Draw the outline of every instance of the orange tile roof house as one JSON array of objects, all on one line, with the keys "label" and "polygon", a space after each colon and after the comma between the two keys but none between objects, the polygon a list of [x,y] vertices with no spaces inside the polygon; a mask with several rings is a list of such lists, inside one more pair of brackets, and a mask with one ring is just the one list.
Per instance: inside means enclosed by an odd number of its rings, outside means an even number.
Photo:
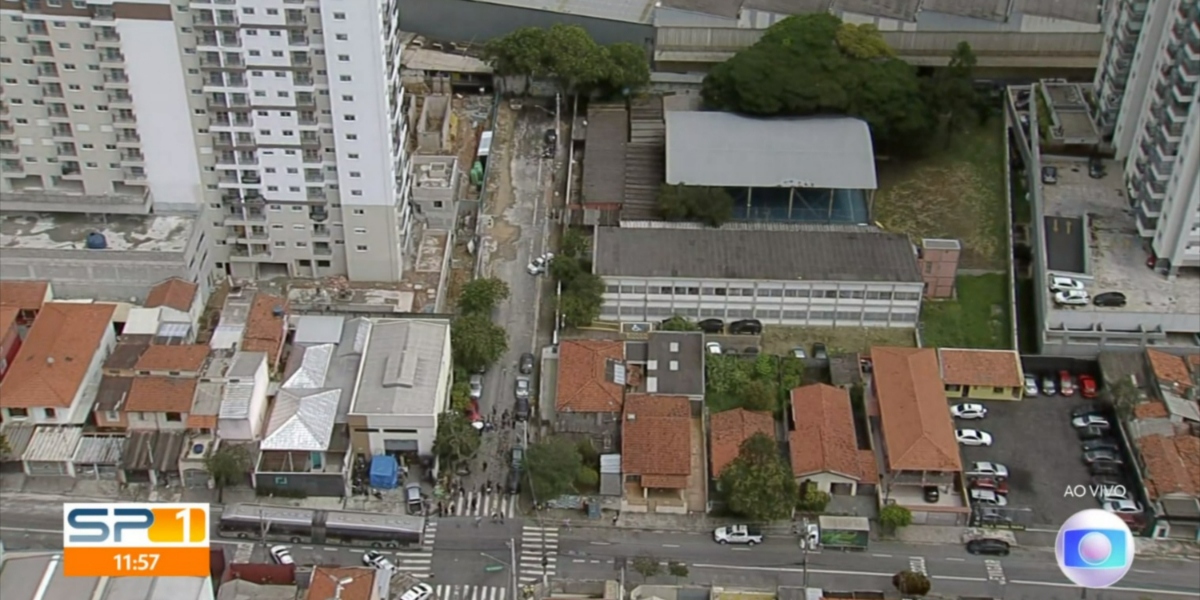
[{"label": "orange tile roof house", "polygon": [[274,371],[279,365],[287,330],[287,309],[286,302],[283,298],[259,292],[255,296],[247,316],[240,349],[249,352],[266,352],[269,370]]},{"label": "orange tile roof house", "polygon": [[2,381],[9,367],[15,359],[22,342],[18,325],[19,308],[0,305],[0,381]]},{"label": "orange tile roof house", "polygon": [[209,357],[210,349],[207,345],[199,344],[191,345],[152,345],[148,347],[138,360],[134,368],[140,375],[198,376],[203,369]]},{"label": "orange tile roof house", "polygon": [[791,430],[789,434],[790,457],[794,474],[800,483],[808,482],[827,494],[856,495],[860,485],[878,485],[878,469],[873,451],[861,449],[857,437],[850,397],[845,390],[824,384],[814,384],[796,388],[791,391]]},{"label": "orange tile roof house", "polygon": [[186,424],[196,391],[198,379],[190,378],[155,376],[134,378],[122,408],[130,429],[184,429]]},{"label": "orange tile roof house", "polygon": [[1152,372],[1160,389],[1182,397],[1190,397],[1196,385],[1187,358],[1152,349],[1146,349],[1146,355]]},{"label": "orange tile roof house", "polygon": [[46,303],[41,309],[13,363],[0,386],[0,405],[5,421],[24,420],[38,423],[83,424],[87,419],[101,375],[102,365],[117,342],[112,325],[114,305],[106,304]]},{"label": "orange tile roof house", "polygon": [[623,386],[614,381],[614,367],[623,368],[624,354],[624,342],[617,340],[564,340],[560,345],[556,410],[561,413],[567,412],[594,413],[618,413],[622,411],[624,392]]},{"label": "orange tile roof house", "polygon": [[177,277],[173,277],[163,281],[151,288],[143,305],[146,308],[168,307],[186,313],[191,312],[192,308],[201,301],[199,297],[199,285],[189,282]]},{"label": "orange tile roof house", "polygon": [[0,280],[0,306],[16,307],[19,311],[19,319],[22,324],[30,323],[44,303],[51,301],[53,297],[53,290],[51,284],[46,281]]},{"label": "orange tile roof house", "polygon": [[622,474],[626,483],[621,508],[634,512],[664,512],[687,513],[687,504],[685,494],[693,475],[691,465],[691,403],[687,397],[647,395],[629,395],[625,400],[622,433]]},{"label": "orange tile roof house", "polygon": [[762,434],[773,440],[776,439],[774,418],[770,413],[752,411],[739,408],[710,415],[710,450],[711,474],[713,478],[718,478],[726,466],[738,457],[742,443],[757,434]]},{"label": "orange tile roof house", "polygon": [[1152,433],[1141,436],[1134,441],[1140,461],[1143,483],[1155,517],[1152,537],[1180,539],[1195,541],[1200,520],[1200,437],[1183,432],[1177,432],[1172,434]]},{"label": "orange tile roof house", "polygon": [[941,377],[944,384],[946,396],[951,399],[969,398],[979,400],[1019,400],[1023,399],[1024,375],[1019,354],[1011,350],[967,349],[954,349],[944,348],[937,351],[941,369]]}]

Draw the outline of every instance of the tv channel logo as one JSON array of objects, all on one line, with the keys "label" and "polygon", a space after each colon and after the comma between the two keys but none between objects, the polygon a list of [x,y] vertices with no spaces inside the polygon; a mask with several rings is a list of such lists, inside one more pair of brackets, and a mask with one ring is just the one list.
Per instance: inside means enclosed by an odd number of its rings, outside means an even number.
[{"label": "tv channel logo", "polygon": [[1119,516],[1100,509],[1087,509],[1074,514],[1061,526],[1056,539],[1056,556],[1060,569],[1067,578],[1077,585],[1087,588],[1103,588],[1111,586],[1120,581],[1131,568],[1134,557],[1134,540],[1130,529]]},{"label": "tv channel logo", "polygon": [[207,546],[209,541],[209,506],[204,504],[169,504],[98,503],[94,504],[64,504],[64,547],[80,546],[103,547],[194,546]]}]

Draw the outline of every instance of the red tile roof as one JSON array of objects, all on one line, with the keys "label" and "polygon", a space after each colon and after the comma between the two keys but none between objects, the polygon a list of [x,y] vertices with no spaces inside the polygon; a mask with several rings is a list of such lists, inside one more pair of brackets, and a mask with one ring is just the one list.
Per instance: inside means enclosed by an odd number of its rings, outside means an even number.
[{"label": "red tile roof", "polygon": [[135,365],[134,369],[141,371],[164,371],[197,372],[202,368],[210,352],[209,346],[201,344],[193,344],[191,345],[153,345],[148,347],[140,357]]},{"label": "red tile roof", "polygon": [[1165,418],[1169,417],[1169,412],[1165,404],[1157,400],[1149,400],[1139,403],[1134,406],[1133,414],[1136,419],[1146,419]]},{"label": "red tile roof", "polygon": [[144,377],[134,378],[122,411],[127,412],[168,412],[187,413],[192,405],[198,380],[190,378],[156,376]]},{"label": "red tile roof", "polygon": [[259,292],[255,296],[247,317],[241,349],[250,352],[267,352],[268,362],[272,369],[278,364],[286,331],[285,326],[287,308],[285,299]]},{"label": "red tile roof", "polygon": [[853,479],[861,478],[861,466],[850,398],[845,390],[824,384],[815,384],[792,389],[791,394],[793,429],[789,436],[790,455],[794,474],[798,477],[821,473],[832,473]]},{"label": "red tile roof", "polygon": [[[643,477],[643,487],[686,488],[688,477],[691,473],[691,418],[690,401],[684,397],[649,395],[638,394],[626,397],[622,433],[622,470],[625,475],[639,475]],[[651,476],[650,483],[645,480],[646,476]]]},{"label": "red tile roof", "polygon": [[893,471],[907,470],[944,472],[961,471],[961,461],[938,364],[936,352],[928,348],[873,347],[871,351],[873,366],[873,389],[879,404],[882,431],[889,469]]},{"label": "red tile roof", "polygon": [[[305,600],[329,600],[335,598],[339,600],[369,600],[376,597],[373,593],[374,587],[374,578],[379,574],[387,572],[364,567],[326,567],[318,566],[313,571]],[[339,592],[337,583],[342,580],[350,580]]]},{"label": "red tile roof", "polygon": [[16,322],[20,309],[14,306],[0,306],[0,339],[2,339]]},{"label": "red tile roof", "polygon": [[44,407],[69,408],[73,402],[105,335],[110,331],[115,305],[105,304],[47,303],[41,309],[0,387],[0,406],[17,408]]},{"label": "red tile roof", "polygon": [[189,282],[177,277],[172,277],[154,286],[149,293],[144,304],[146,308],[168,307],[183,312],[188,312],[196,299],[196,295],[198,288],[197,284]]},{"label": "red tile roof", "polygon": [[727,465],[738,457],[742,443],[756,434],[761,433],[773,440],[775,439],[775,424],[773,416],[768,412],[757,412],[738,408],[711,415],[710,420],[710,446],[712,477],[718,477]]},{"label": "red tile roof", "polygon": [[1169,437],[1157,434],[1151,434],[1135,440],[1146,467],[1145,481],[1149,496],[1153,499],[1158,499],[1169,494],[1181,494],[1193,497],[1200,497],[1200,437],[1182,434]]},{"label": "red tile roof", "polygon": [[1159,384],[1169,386],[1173,384],[1185,390],[1193,386],[1192,380],[1188,363],[1185,358],[1157,350],[1147,349],[1146,353],[1153,372]]},{"label": "red tile roof", "polygon": [[938,349],[942,379],[948,385],[1023,388],[1023,374],[1019,356],[1015,351],[1005,350],[960,349]]},{"label": "red tile roof", "polygon": [[610,371],[609,362],[622,362],[624,358],[624,342],[617,340],[564,340],[560,345],[556,407],[559,412],[606,413],[621,413],[623,403],[623,387],[613,382],[606,373]]},{"label": "red tile roof", "polygon": [[45,302],[49,289],[49,282],[43,281],[0,280],[0,305],[13,306],[21,310],[39,310]]}]

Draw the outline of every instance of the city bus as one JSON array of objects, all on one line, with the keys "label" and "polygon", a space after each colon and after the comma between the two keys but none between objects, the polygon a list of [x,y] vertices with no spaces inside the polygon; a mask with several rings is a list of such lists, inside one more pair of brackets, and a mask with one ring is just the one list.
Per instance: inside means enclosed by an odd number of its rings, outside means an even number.
[{"label": "city bus", "polygon": [[286,541],[291,543],[334,544],[394,548],[422,544],[425,518],[405,515],[323,510],[244,504],[237,504],[224,508],[218,523],[218,533],[225,537],[254,540]]}]

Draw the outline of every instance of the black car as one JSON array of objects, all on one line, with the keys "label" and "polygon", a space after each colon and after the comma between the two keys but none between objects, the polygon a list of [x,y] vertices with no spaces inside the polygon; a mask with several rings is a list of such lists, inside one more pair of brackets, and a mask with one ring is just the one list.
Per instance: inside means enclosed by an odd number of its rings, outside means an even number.
[{"label": "black car", "polygon": [[1041,171],[1041,180],[1043,184],[1053,185],[1057,183],[1057,176],[1058,172],[1056,167],[1052,166],[1044,166]]},{"label": "black car", "polygon": [[516,398],[514,414],[517,421],[526,421],[530,418],[531,412],[531,407],[529,397]]},{"label": "black car", "polygon": [[1081,417],[1094,416],[1104,417],[1107,416],[1104,411],[1100,410],[1093,406],[1089,405],[1081,405],[1072,410],[1071,415],[1072,419]]},{"label": "black car", "polygon": [[1105,463],[1109,463],[1117,465],[1123,464],[1123,461],[1119,453],[1106,450],[1092,450],[1084,453],[1083,458],[1084,462],[1088,464]]},{"label": "black car", "polygon": [[1103,307],[1124,307],[1128,301],[1124,293],[1118,292],[1104,292],[1093,297],[1093,305]]},{"label": "black car", "polygon": [[1108,451],[1114,453],[1120,453],[1121,449],[1121,445],[1118,441],[1110,439],[1101,438],[1087,441],[1082,444],[1082,449],[1085,453],[1099,450]]},{"label": "black car", "polygon": [[557,143],[558,136],[556,130],[551,128],[552,129],[546,129],[544,135],[544,140],[547,145],[553,145]]},{"label": "black car", "polygon": [[531,353],[525,353],[521,355],[519,362],[519,370],[521,374],[530,374],[533,372],[535,361],[535,356]]},{"label": "black car", "polygon": [[1096,179],[1101,179],[1105,177],[1107,173],[1102,161],[1099,157],[1090,157],[1088,163],[1088,169],[1089,177]]},{"label": "black car", "polygon": [[937,503],[940,497],[940,491],[938,487],[934,486],[927,486],[923,488],[923,494],[924,500],[928,503]]},{"label": "black car", "polygon": [[1108,435],[1109,429],[1095,426],[1088,426],[1090,427],[1077,428],[1076,431],[1080,440],[1092,440],[1102,438]]},{"label": "black car", "polygon": [[988,539],[976,539],[968,541],[966,547],[967,551],[972,554],[981,555],[990,555],[1007,556],[1010,552],[1010,547],[1008,543],[1002,540]]},{"label": "black car", "polygon": [[989,526],[1012,525],[1012,518],[998,509],[991,507],[978,507],[974,514],[974,521],[976,525]]},{"label": "black car", "polygon": [[714,318],[700,320],[697,325],[701,331],[712,334],[715,333],[722,333],[725,326],[723,320]]},{"label": "black car", "polygon": [[812,351],[812,357],[817,360],[825,361],[829,360],[828,352],[826,344],[818,342],[813,344]]},{"label": "black car", "polygon": [[520,471],[515,469],[509,471],[506,482],[506,492],[511,495],[516,495],[520,493],[522,475]]},{"label": "black car", "polygon": [[1122,477],[1113,475],[1098,475],[1091,478],[1091,483],[1093,486],[1106,487],[1123,486],[1125,485],[1125,481]]},{"label": "black car", "polygon": [[732,322],[729,327],[729,332],[736,335],[740,334],[757,335],[762,333],[762,322],[756,319],[746,319]]},{"label": "black car", "polygon": [[1089,473],[1093,476],[1117,476],[1122,475],[1122,469],[1120,464],[1109,462],[1096,462],[1088,465]]}]

